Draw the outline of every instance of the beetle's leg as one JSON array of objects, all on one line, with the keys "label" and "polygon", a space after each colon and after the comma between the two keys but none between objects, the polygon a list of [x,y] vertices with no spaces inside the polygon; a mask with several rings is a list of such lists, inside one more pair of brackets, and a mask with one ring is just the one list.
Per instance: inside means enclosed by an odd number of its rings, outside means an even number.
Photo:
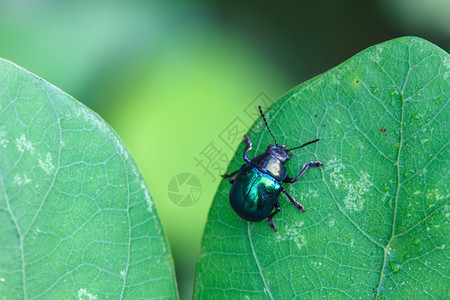
[{"label": "beetle's leg", "polygon": [[235,179],[234,177],[238,172],[240,170],[237,170],[229,174],[220,175],[224,178],[229,178],[229,181],[232,185]]},{"label": "beetle's leg", "polygon": [[252,144],[250,140],[247,135],[244,135],[244,141],[246,144],[247,145],[244,151],[243,156],[244,161],[247,161],[245,162],[250,163],[251,159],[250,160],[247,156],[248,150],[249,152],[252,148]]},{"label": "beetle's leg", "polygon": [[305,211],[302,205],[297,202],[291,195],[287,193],[287,192],[283,187],[282,191],[289,199],[293,205],[294,204],[300,211],[305,212]]},{"label": "beetle's leg", "polygon": [[224,174],[220,176],[223,178],[229,178],[234,177],[234,175],[238,173],[239,170],[237,170],[229,174]]},{"label": "beetle's leg", "polygon": [[273,222],[272,219],[281,209],[280,208],[278,200],[275,205],[276,211],[272,213],[268,216],[268,221],[272,230],[275,232],[277,231],[276,227]]},{"label": "beetle's leg", "polygon": [[310,162],[305,164],[300,172],[295,178],[291,178],[288,176],[282,181],[288,183],[293,183],[297,181],[306,171],[308,169],[311,167],[321,167],[324,165],[320,162],[319,161],[315,162]]}]

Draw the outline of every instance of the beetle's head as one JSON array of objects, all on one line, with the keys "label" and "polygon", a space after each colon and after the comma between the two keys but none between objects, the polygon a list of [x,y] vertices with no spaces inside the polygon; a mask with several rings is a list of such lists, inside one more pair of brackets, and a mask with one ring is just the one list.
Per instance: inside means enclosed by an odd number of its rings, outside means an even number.
[{"label": "beetle's head", "polygon": [[289,161],[290,157],[288,153],[288,149],[283,145],[284,146],[269,145],[266,151],[269,154],[273,157],[274,157],[281,161],[279,162],[285,163],[288,159]]}]

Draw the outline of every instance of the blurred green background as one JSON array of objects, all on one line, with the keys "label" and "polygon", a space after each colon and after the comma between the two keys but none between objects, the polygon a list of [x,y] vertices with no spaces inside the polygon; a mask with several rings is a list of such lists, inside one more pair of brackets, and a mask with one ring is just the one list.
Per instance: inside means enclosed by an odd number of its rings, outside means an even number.
[{"label": "blurred green background", "polygon": [[321,1],[290,1],[277,4],[273,1],[244,2],[240,1],[112,1],[0,0],[0,56],[16,63],[59,87],[100,114],[120,135],[136,161],[149,187],[170,243],[175,262],[181,298],[189,299],[192,291],[195,264],[209,207],[220,179],[244,133],[258,116],[256,105],[261,102],[266,107],[294,86],[336,65],[371,45],[399,36],[414,35],[422,37],[449,51],[450,45],[450,1],[443,0]]}]

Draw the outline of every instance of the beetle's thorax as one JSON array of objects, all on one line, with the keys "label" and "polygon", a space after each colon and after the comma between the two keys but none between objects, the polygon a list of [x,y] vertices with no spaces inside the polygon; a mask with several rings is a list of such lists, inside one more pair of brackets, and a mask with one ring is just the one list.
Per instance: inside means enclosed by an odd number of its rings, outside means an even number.
[{"label": "beetle's thorax", "polygon": [[287,171],[284,164],[290,158],[287,149],[283,146],[277,146],[269,145],[266,151],[262,154],[255,157],[251,160],[251,164],[258,168],[262,172],[268,173],[281,182],[287,175]]},{"label": "beetle's thorax", "polygon": [[266,153],[279,160],[280,160],[280,162],[284,164],[286,161],[290,159],[290,157],[288,153],[288,151],[285,146],[277,146],[269,145],[266,151]]}]

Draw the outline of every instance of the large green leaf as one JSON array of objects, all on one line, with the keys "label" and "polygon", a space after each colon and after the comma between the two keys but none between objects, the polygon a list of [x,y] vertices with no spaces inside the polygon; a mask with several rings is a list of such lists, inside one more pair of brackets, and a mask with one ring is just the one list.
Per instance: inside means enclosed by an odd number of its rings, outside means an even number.
[{"label": "large green leaf", "polygon": [[[270,126],[280,143],[293,147],[318,137],[320,142],[296,151],[287,165],[290,176],[295,176],[306,161],[321,160],[325,167],[309,169],[296,184],[284,184],[290,194],[306,207],[306,213],[299,212],[282,193],[280,197],[281,212],[273,218],[279,232],[272,232],[267,222],[249,223],[239,218],[232,210],[228,202],[229,184],[225,179],[220,186],[209,215],[197,269],[194,297],[200,299],[228,298],[237,299],[271,298],[280,299],[329,297],[334,298],[446,298],[450,284],[448,264],[449,227],[448,196],[449,84],[450,60],[448,54],[434,45],[419,38],[407,37],[386,42],[367,49],[335,68],[295,88],[276,103],[267,113]],[[268,144],[274,143],[260,119],[249,132],[255,150],[249,152],[250,157],[263,152]],[[242,163],[243,143],[232,162],[228,171],[235,171]]]},{"label": "large green leaf", "polygon": [[75,298],[84,299],[125,298],[177,298],[177,294],[172,261],[167,243],[147,188],[135,164],[119,138],[99,116],[58,89],[8,61],[0,60],[0,296],[6,299],[30,299],[34,298],[61,299]]}]

